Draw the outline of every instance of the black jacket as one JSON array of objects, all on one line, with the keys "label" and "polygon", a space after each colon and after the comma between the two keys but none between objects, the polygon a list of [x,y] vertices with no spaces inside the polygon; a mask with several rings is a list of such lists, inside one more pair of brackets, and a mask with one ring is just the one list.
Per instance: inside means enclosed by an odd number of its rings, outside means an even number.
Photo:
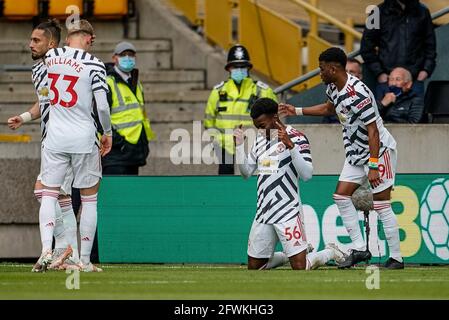
[{"label": "black jacket", "polygon": [[[149,147],[145,131],[142,127],[142,132],[138,141],[137,144],[132,144],[126,141],[116,130],[112,129],[113,133],[113,144],[110,153],[101,159],[103,168],[110,166],[144,166],[146,163],[146,159],[149,154]],[[132,83],[131,85],[124,81],[122,77],[116,72],[111,64],[106,64],[107,74],[114,76],[117,82],[121,82],[129,86],[135,94],[138,81],[138,70],[134,69],[131,75]],[[107,96],[109,105],[112,105],[112,94],[110,88]]]},{"label": "black jacket", "polygon": [[424,106],[424,102],[422,97],[418,96],[414,91],[410,91],[399,96],[394,103],[390,105],[385,107],[379,102],[378,105],[381,116],[385,122],[396,123],[419,123],[423,115]]},{"label": "black jacket", "polygon": [[376,77],[383,73],[389,74],[393,68],[400,66],[407,68],[415,79],[420,71],[425,70],[430,76],[435,68],[436,58],[436,39],[430,13],[428,9],[417,0],[406,0],[407,3],[404,11],[396,0],[386,0],[379,6],[380,18],[380,29],[370,29],[366,28],[363,33],[361,44],[361,54],[367,67],[373,72]]}]

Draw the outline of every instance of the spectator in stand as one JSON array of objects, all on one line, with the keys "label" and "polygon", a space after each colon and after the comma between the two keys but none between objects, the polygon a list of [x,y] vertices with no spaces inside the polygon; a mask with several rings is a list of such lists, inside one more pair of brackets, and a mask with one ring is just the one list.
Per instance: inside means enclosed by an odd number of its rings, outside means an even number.
[{"label": "spectator in stand", "polygon": [[361,43],[361,54],[366,65],[374,74],[377,80],[376,93],[376,99],[382,99],[388,90],[388,76],[395,66],[403,66],[411,72],[414,83],[413,90],[420,96],[424,97],[424,86],[423,81],[430,77],[435,68],[436,60],[436,40],[430,12],[427,7],[418,0],[386,0],[379,5],[380,21],[380,28],[365,28]]},{"label": "spectator in stand", "polygon": [[412,90],[413,82],[411,73],[406,68],[398,67],[391,71],[388,80],[389,90],[378,104],[380,114],[384,121],[384,122],[403,123],[419,123],[422,117],[424,108],[424,102],[422,97]]}]

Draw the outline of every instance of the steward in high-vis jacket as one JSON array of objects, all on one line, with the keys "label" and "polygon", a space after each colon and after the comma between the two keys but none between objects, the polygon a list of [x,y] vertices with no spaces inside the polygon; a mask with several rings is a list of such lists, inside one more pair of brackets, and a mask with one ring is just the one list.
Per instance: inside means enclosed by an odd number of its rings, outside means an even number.
[{"label": "steward in high-vis jacket", "polygon": [[138,175],[139,167],[145,165],[149,152],[148,142],[156,137],[151,129],[150,122],[145,111],[143,89],[141,84],[138,79],[138,71],[135,67],[136,49],[131,43],[125,42],[121,42],[116,46],[113,57],[114,65],[109,67],[107,71],[107,83],[109,88],[108,99],[110,105],[113,134],[113,143],[112,148],[109,154],[102,158],[103,175]]},{"label": "steward in high-vis jacket", "polygon": [[257,99],[265,97],[270,98],[277,101],[276,96],[270,87],[263,82],[253,80],[249,74],[249,70],[253,67],[247,49],[241,45],[235,45],[229,50],[225,69],[230,73],[230,78],[215,86],[209,97],[205,111],[204,126],[207,129],[216,129],[218,132],[214,135],[216,151],[219,161],[219,175],[234,174],[234,159],[235,149],[233,137],[233,130],[241,125],[244,127],[251,127],[253,124],[250,114],[251,106]]}]

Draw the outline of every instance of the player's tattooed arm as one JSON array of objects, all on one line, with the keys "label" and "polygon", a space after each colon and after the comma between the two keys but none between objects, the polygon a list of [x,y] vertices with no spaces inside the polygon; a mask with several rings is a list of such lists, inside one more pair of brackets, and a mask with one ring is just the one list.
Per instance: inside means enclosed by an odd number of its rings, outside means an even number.
[{"label": "player's tattooed arm", "polygon": [[[368,137],[368,141],[370,153],[370,158],[379,158],[380,143],[379,132],[377,127],[376,120],[367,125]],[[373,188],[377,187],[382,181],[378,170],[369,168],[368,179],[370,183]]]}]

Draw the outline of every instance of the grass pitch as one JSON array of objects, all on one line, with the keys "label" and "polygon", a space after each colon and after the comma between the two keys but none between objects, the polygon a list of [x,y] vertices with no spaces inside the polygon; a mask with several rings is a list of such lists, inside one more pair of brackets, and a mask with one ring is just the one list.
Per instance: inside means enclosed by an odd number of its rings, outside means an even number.
[{"label": "grass pitch", "polygon": [[245,266],[173,265],[101,265],[104,273],[79,273],[79,290],[70,290],[66,288],[67,277],[71,276],[63,271],[49,271],[45,273],[31,273],[32,264],[20,264],[2,263],[0,267],[0,299],[167,299],[171,300],[184,299],[215,299],[219,300],[238,299],[373,299],[449,299],[449,267],[409,267],[404,270],[380,270],[380,289],[367,290],[365,283],[370,274],[367,274],[365,268],[358,268],[347,270],[338,270],[332,267],[311,271],[293,271],[287,268],[265,271],[248,271]]}]

